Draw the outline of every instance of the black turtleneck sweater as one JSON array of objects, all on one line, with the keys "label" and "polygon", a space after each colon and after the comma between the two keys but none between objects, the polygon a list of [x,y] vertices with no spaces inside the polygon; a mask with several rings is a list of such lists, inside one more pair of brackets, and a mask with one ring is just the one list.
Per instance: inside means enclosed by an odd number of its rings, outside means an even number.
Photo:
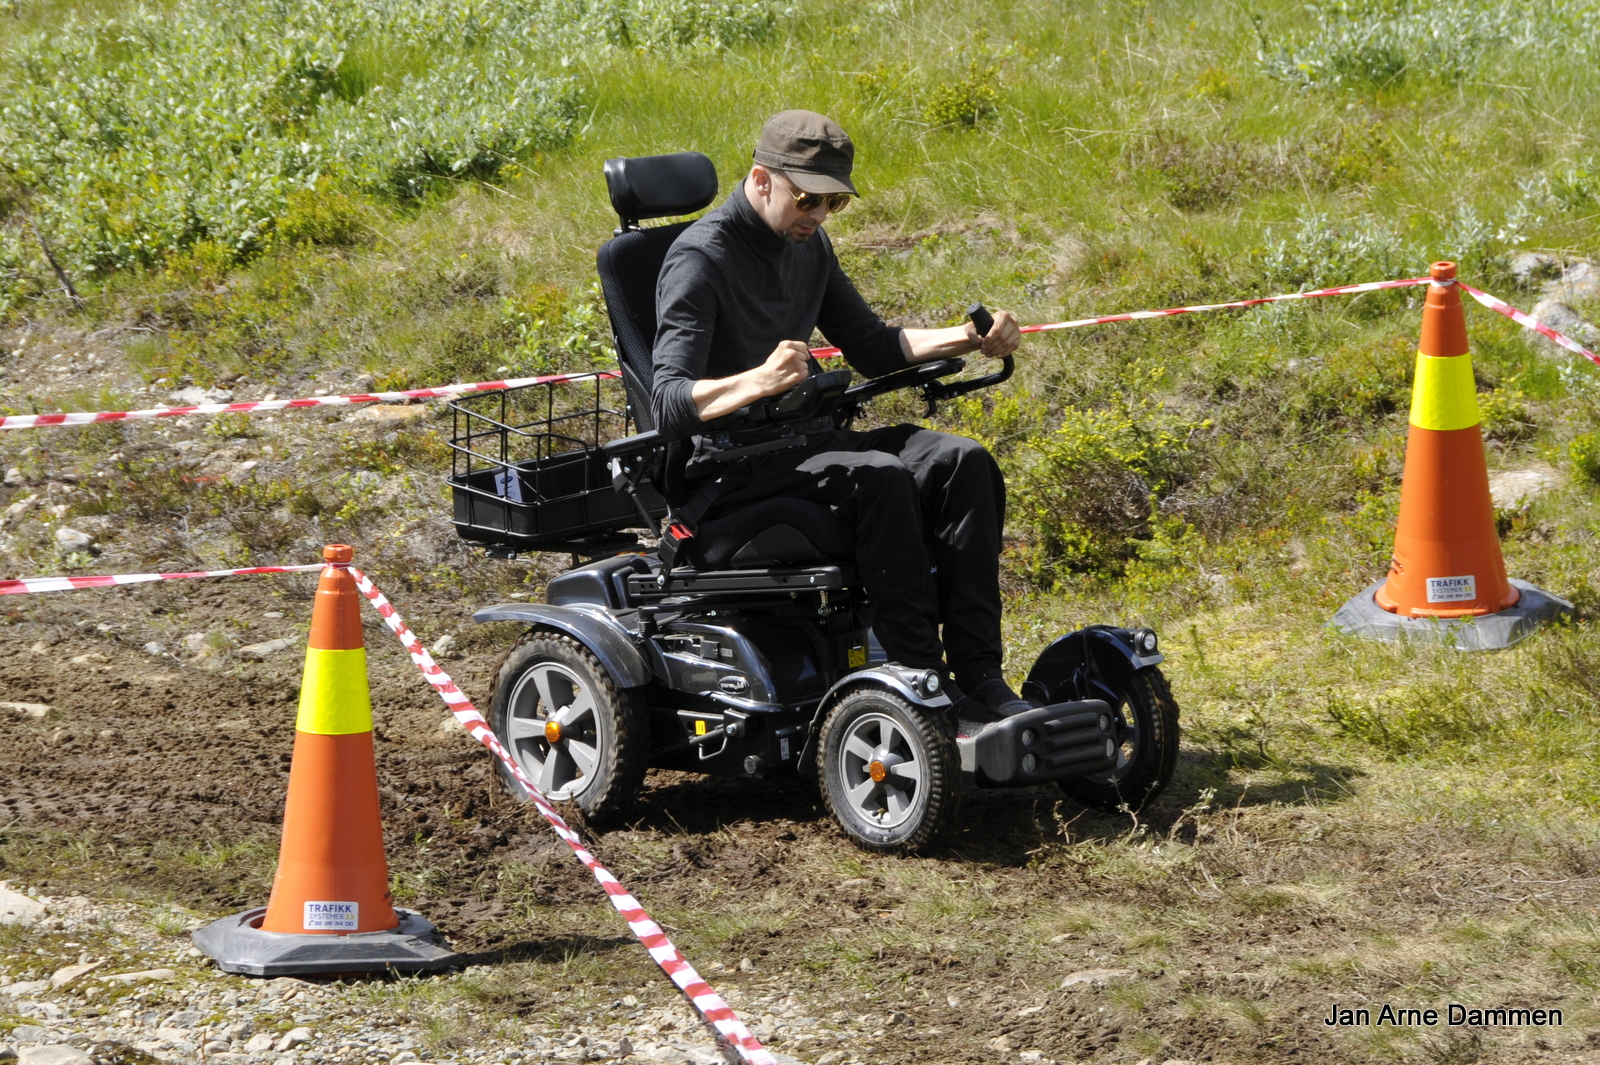
[{"label": "black turtleneck sweater", "polygon": [[845,360],[859,372],[874,378],[908,365],[900,347],[900,329],[886,325],[866,304],[840,266],[827,234],[821,228],[804,244],[794,244],[770,228],[745,197],[741,182],[723,204],[683,231],[669,250],[659,276],[656,300],[658,326],[653,348],[654,375],[651,412],[658,430],[672,439],[694,435],[703,427],[690,392],[697,380],[724,378],[760,366],[782,340],[809,341],[814,328],[842,350]]}]

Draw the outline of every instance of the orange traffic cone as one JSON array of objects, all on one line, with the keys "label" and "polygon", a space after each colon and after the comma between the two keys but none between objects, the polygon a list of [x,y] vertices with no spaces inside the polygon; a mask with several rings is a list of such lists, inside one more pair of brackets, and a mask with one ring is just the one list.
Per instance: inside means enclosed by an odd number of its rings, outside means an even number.
[{"label": "orange traffic cone", "polygon": [[399,925],[389,892],[377,787],[372,719],[361,618],[361,595],[347,568],[354,555],[349,545],[331,545],[323,551],[326,562],[315,597],[299,705],[278,869],[262,928],[272,932],[327,934],[389,930]]},{"label": "orange traffic cone", "polygon": [[434,969],[449,965],[454,956],[440,945],[433,926],[416,913],[394,909],[389,891],[376,774],[372,719],[360,609],[361,594],[348,569],[354,551],[347,545],[329,545],[315,598],[298,714],[279,861],[269,905],[218,921],[194,933],[194,942],[226,971],[266,975]]},{"label": "orange traffic cone", "polygon": [[[1465,321],[1453,261],[1432,264],[1414,379],[1409,434],[1392,563],[1386,579],[1351,600],[1335,617],[1333,625],[1361,635],[1393,640],[1413,630],[1451,637],[1463,649],[1491,649],[1508,646],[1532,632],[1540,622],[1570,611],[1572,605],[1523,582],[1508,580],[1495,525]],[[1421,631],[1407,622],[1420,622],[1428,627]]]}]

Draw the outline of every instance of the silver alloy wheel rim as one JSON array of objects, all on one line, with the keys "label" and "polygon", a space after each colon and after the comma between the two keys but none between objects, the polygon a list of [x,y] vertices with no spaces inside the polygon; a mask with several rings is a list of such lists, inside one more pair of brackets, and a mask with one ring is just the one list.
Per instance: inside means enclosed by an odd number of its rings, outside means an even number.
[{"label": "silver alloy wheel rim", "polygon": [[[545,797],[555,800],[569,800],[593,783],[602,752],[596,700],[593,691],[575,672],[559,663],[539,662],[523,672],[509,698],[507,718],[508,744],[519,766]],[[561,739],[553,746],[546,738],[546,724],[553,719],[561,726]]]},{"label": "silver alloy wheel rim", "polygon": [[[853,721],[846,729],[839,748],[839,771],[845,802],[854,813],[865,822],[881,829],[893,829],[910,820],[922,804],[926,780],[926,761],[911,733],[894,718],[878,713],[869,713]],[[873,781],[868,768],[873,761],[881,761],[888,773],[882,782]]]}]

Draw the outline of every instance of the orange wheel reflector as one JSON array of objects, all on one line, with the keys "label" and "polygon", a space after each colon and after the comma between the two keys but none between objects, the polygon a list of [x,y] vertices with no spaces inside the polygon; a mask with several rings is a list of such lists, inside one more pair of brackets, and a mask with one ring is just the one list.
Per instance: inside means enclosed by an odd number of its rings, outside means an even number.
[{"label": "orange wheel reflector", "polygon": [[562,731],[560,723],[554,720],[548,720],[544,726],[544,734],[547,741],[552,744],[557,743],[562,739]]},{"label": "orange wheel reflector", "polygon": [[880,783],[884,781],[888,775],[888,771],[881,761],[873,760],[867,767],[870,778],[876,783]]}]

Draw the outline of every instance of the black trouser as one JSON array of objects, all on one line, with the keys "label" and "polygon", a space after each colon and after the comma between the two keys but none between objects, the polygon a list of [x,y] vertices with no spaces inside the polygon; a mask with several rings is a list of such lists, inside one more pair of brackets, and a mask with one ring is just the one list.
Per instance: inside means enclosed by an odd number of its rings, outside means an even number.
[{"label": "black trouser", "polygon": [[[750,459],[744,475],[734,474],[706,517],[726,515],[753,501],[780,496],[798,497],[829,505],[855,524],[855,559],[873,608],[875,634],[892,661],[916,668],[942,668],[944,651],[957,681],[966,686],[1001,673],[1002,650],[998,563],[1005,509],[1005,486],[999,468],[985,448],[969,438],[900,424],[865,432],[838,430],[812,437],[812,445]],[[943,621],[943,649],[938,634]]]}]

